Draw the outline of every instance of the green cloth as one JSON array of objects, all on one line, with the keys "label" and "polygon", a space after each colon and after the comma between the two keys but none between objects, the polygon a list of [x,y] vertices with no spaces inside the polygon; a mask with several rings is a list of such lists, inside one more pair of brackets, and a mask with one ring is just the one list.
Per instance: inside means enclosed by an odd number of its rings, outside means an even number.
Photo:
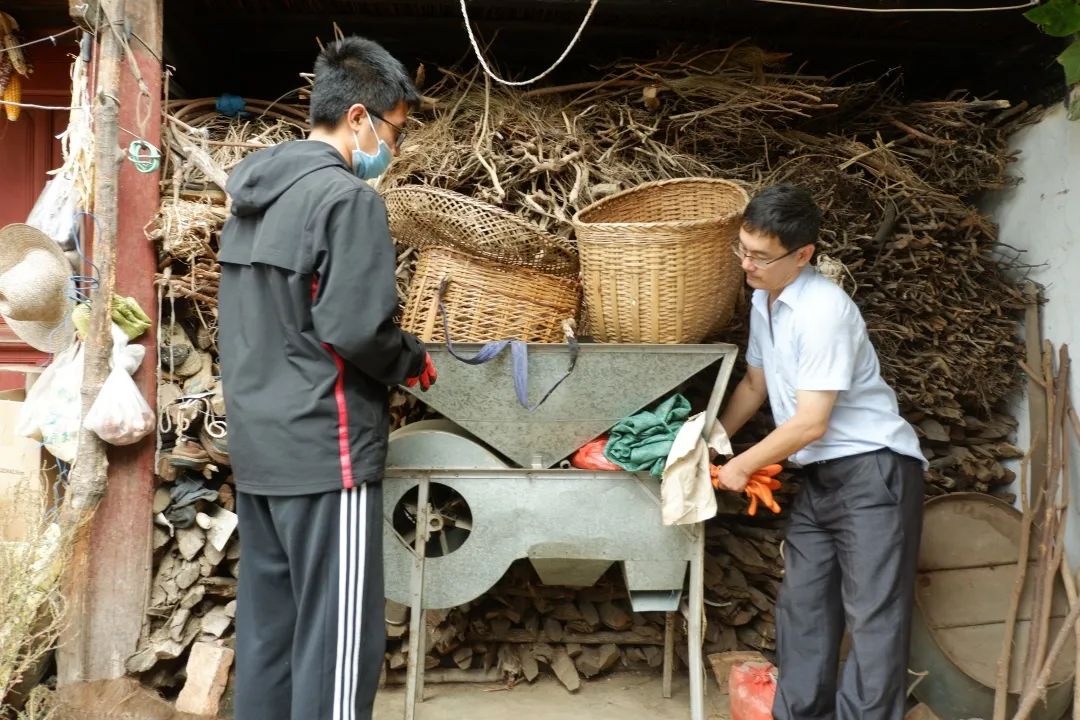
[{"label": "green cloth", "polygon": [[604,454],[611,461],[630,472],[647,471],[658,477],[662,475],[665,463],[678,431],[690,416],[690,402],[678,393],[661,402],[654,410],[646,410],[622,420],[611,429]]},{"label": "green cloth", "polygon": [[[139,337],[151,326],[151,322],[137,302],[133,298],[113,295],[111,299],[111,318],[124,332],[130,341]],[[72,313],[72,320],[80,337],[85,339],[90,319],[90,307],[86,304],[77,304]]]}]

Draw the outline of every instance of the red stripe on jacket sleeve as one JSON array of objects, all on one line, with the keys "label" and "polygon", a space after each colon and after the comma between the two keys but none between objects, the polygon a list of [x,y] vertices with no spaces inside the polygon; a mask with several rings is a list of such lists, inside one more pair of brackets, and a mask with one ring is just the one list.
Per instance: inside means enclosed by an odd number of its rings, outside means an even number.
[{"label": "red stripe on jacket sleeve", "polygon": [[[337,425],[339,460],[341,471],[343,489],[351,489],[355,486],[349,440],[349,426],[348,411],[344,388],[345,376],[345,361],[329,343],[322,342],[323,347],[327,350],[334,362],[337,371],[334,392],[337,409]],[[318,289],[319,279],[316,275],[312,281],[311,297],[314,302]]]}]

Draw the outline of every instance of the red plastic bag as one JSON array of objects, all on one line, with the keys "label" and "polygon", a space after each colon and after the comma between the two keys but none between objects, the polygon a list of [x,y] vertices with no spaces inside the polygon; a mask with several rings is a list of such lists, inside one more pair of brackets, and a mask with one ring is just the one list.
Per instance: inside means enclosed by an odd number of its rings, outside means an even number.
[{"label": "red plastic bag", "polygon": [[608,436],[604,435],[586,444],[575,452],[570,461],[572,466],[579,469],[598,470],[607,470],[622,471],[621,467],[608,460],[603,453],[608,441]]},{"label": "red plastic bag", "polygon": [[753,662],[746,662],[732,666],[729,676],[730,720],[773,720],[772,710],[776,689],[776,668],[769,663]]}]

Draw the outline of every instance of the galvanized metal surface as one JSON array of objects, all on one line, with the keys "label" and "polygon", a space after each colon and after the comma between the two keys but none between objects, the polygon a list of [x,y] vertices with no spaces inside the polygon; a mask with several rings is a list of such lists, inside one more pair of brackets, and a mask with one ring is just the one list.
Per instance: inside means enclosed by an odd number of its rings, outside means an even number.
[{"label": "galvanized metal surface", "polygon": [[[911,639],[911,671],[928,673],[914,688],[915,696],[943,720],[962,720],[992,716],[996,667],[1004,636],[1004,624],[1016,574],[1021,526],[1021,514],[1008,504],[982,493],[942,495],[926,504]],[[1071,702],[1076,655],[1072,638],[1051,678],[1045,703],[1038,706],[1032,717],[1041,720],[1058,720]],[[1030,589],[1022,596],[1010,671],[1009,715],[1015,711],[1023,673],[1024,653],[1032,609]],[[1051,634],[1055,634],[1069,608],[1061,580],[1057,579],[1052,610]],[[1034,547],[1028,563],[1034,562],[1036,551]],[[1029,564],[1029,585],[1034,568]]]},{"label": "galvanized metal surface", "polygon": [[[509,354],[478,368],[450,358],[445,349],[432,349],[440,374],[439,382],[420,398],[450,419],[404,427],[391,436],[384,488],[384,546],[387,597],[413,608],[414,626],[418,619],[417,608],[447,608],[472,600],[490,589],[516,559],[529,558],[544,583],[588,586],[613,563],[621,563],[634,610],[678,610],[688,563],[690,572],[687,632],[691,720],[704,720],[703,618],[704,532],[700,526],[664,527],[660,520],[660,481],[647,474],[547,469],[620,421],[656,400],[708,366],[720,361],[707,409],[706,436],[713,425],[738,352],[732,344],[688,346],[583,345],[576,369],[537,411],[529,411],[516,401]],[[544,392],[567,371],[567,348],[558,345],[529,345],[530,395]],[[410,665],[405,720],[412,720],[423,697],[422,665]],[[455,543],[440,535],[438,557],[425,557],[424,546],[436,541],[427,534],[454,526]],[[451,496],[454,510],[443,512],[426,497]],[[669,646],[664,655],[664,677],[670,677],[672,656]],[[411,519],[412,529],[393,527],[394,517]],[[496,451],[522,468],[507,468]],[[474,353],[480,346],[462,346],[463,353]],[[410,654],[423,654],[411,643]]]},{"label": "galvanized metal surface", "polygon": [[[682,345],[638,345],[582,344],[575,370],[539,409],[531,412],[516,402],[509,351],[481,366],[471,366],[454,359],[443,346],[429,349],[439,373],[439,380],[427,393],[412,389],[421,400],[521,467],[551,467],[622,419],[639,411],[706,367],[726,357],[733,361],[738,349],[731,344]],[[564,345],[529,344],[529,386],[532,403],[568,369],[568,350]],[[481,346],[463,343],[454,348],[468,358]]]},{"label": "galvanized metal surface", "polygon": [[460,427],[447,419],[423,420],[407,425],[392,433],[388,447],[386,465],[389,470],[406,469],[488,469],[507,468],[506,463],[493,452],[483,446]]},{"label": "galvanized metal surface", "polygon": [[[549,470],[388,470],[384,482],[384,507],[387,518],[407,492],[424,479],[453,488],[464,497],[471,512],[472,531],[463,545],[446,556],[426,558],[423,608],[451,608],[474,599],[493,587],[515,560],[527,558],[542,561],[546,581],[557,584],[591,584],[611,563],[622,562],[629,591],[659,591],[671,595],[671,607],[655,609],[672,609],[685,581],[687,564],[693,554],[694,528],[662,526],[660,519],[659,480],[628,473]],[[385,522],[384,547],[387,598],[406,605],[414,604],[410,584],[414,554],[389,524]],[[584,578],[578,566],[583,563],[591,570]]]},{"label": "galvanized metal surface", "polygon": [[[424,676],[423,671],[426,653],[426,632],[423,624],[424,618],[423,613],[414,612],[410,614],[405,709],[406,718],[415,718],[417,704],[423,701]],[[418,511],[416,523],[417,530],[414,551],[411,555],[409,597],[411,606],[418,607],[422,604],[426,583],[425,562],[426,546],[429,536],[427,531],[429,486],[428,482],[422,481],[418,488]]]}]

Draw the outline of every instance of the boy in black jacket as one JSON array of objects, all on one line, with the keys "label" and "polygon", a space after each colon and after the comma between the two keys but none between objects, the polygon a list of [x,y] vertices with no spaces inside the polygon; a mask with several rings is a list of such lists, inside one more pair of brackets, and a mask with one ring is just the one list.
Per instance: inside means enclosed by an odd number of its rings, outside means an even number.
[{"label": "boy in black jacket", "polygon": [[381,175],[403,141],[406,116],[419,98],[402,65],[375,42],[351,36],[329,46],[317,59],[310,107],[312,131],[308,140],[288,142],[254,154],[237,166],[228,183],[233,212],[222,233],[220,254],[219,345],[229,430],[229,449],[236,484],[242,561],[237,613],[236,720],[369,720],[384,652],[381,482],[388,438],[387,386],[420,382],[425,390],[435,378],[434,368],[420,340],[396,327],[395,255],[382,198],[364,181]]}]

